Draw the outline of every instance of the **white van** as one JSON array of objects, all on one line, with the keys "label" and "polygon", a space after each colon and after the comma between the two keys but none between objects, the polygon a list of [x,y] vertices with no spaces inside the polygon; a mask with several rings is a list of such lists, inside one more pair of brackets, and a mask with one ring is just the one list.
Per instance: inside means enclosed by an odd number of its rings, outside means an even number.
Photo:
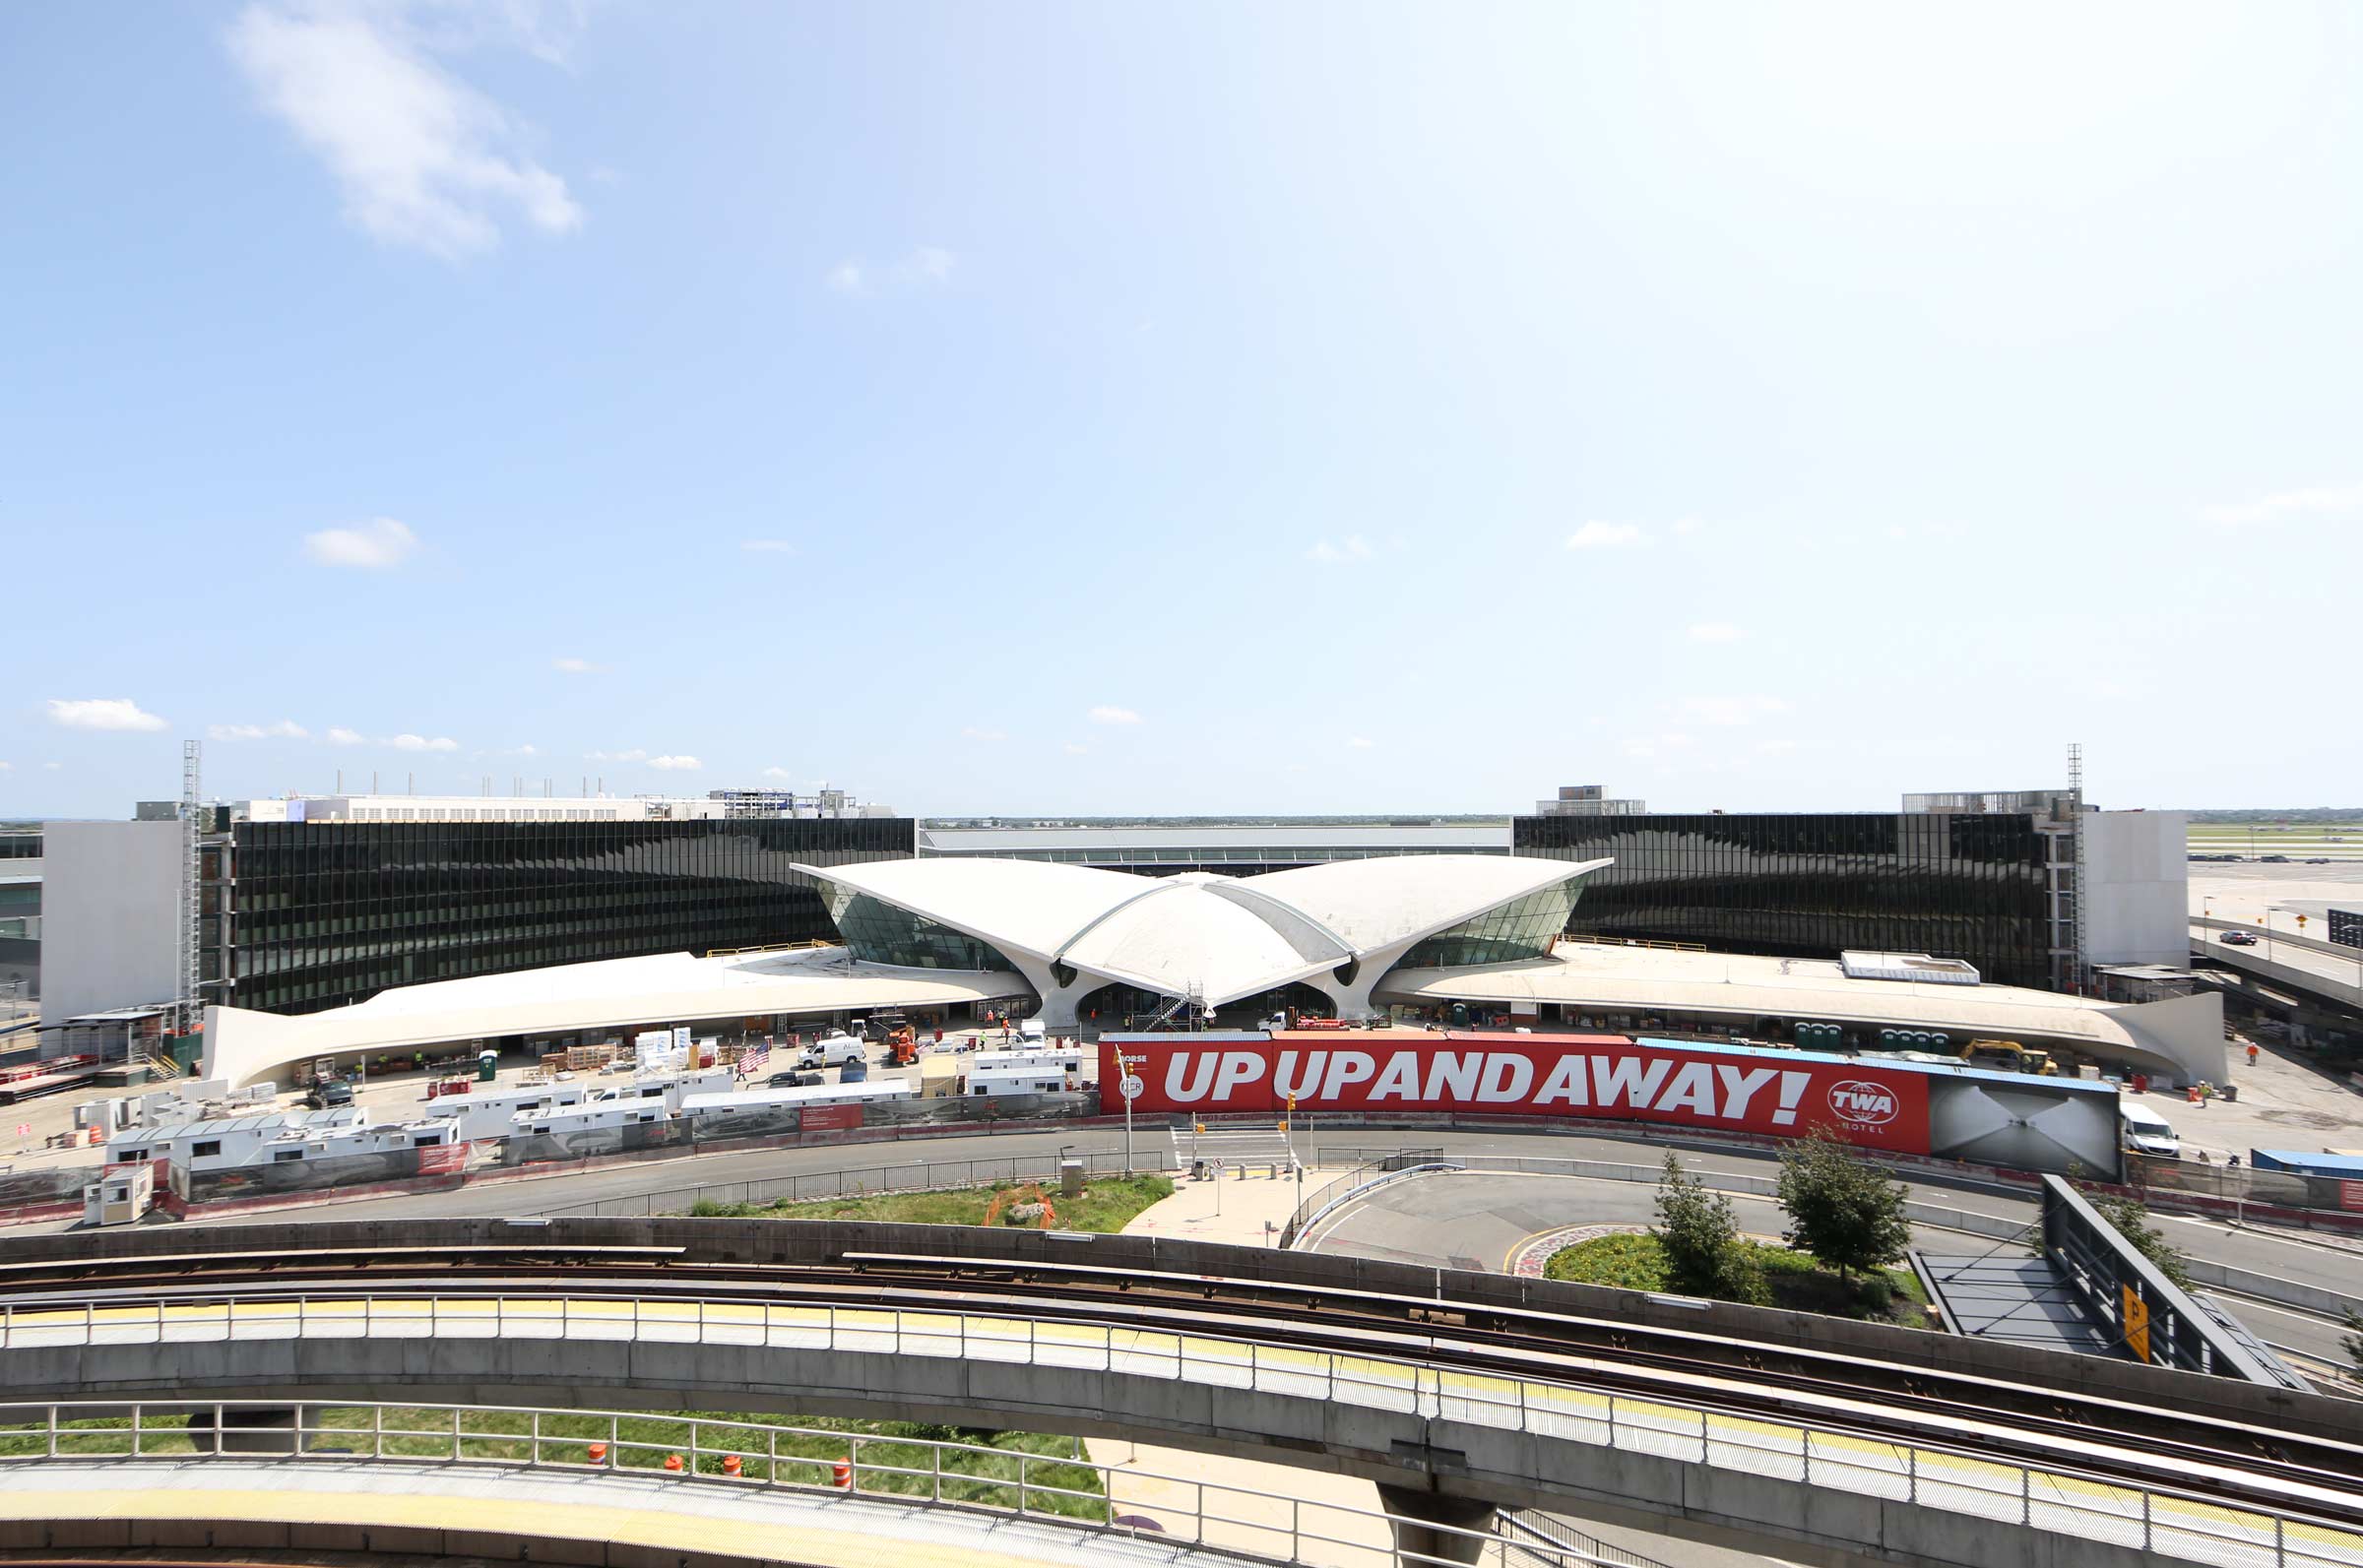
[{"label": "white van", "polygon": [[866,1046],[863,1040],[852,1035],[836,1033],[804,1045],[797,1063],[799,1068],[841,1067],[850,1061],[867,1061]]},{"label": "white van", "polygon": [[2120,1109],[2123,1147],[2137,1153],[2164,1159],[2180,1159],[2179,1135],[2165,1118],[2137,1099],[2121,1097]]},{"label": "white van", "polygon": [[1019,1026],[1020,1043],[1039,1046],[1047,1043],[1047,1025],[1041,1018],[1030,1018],[1022,1021]]}]

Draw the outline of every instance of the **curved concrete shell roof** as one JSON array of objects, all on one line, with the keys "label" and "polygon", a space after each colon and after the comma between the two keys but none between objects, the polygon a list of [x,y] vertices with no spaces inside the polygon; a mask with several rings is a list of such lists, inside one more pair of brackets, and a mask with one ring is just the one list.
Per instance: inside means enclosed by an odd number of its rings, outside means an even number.
[{"label": "curved concrete shell roof", "polygon": [[1607,864],[1487,855],[1430,854],[1342,861],[1242,879],[1197,873],[1152,878],[1057,863],[973,858],[869,862],[836,867],[797,867],[819,880],[868,896],[988,943],[1026,969],[1046,997],[1077,989],[1054,972],[1072,971],[1098,984],[1119,982],[1170,996],[1198,995],[1210,1006],[1248,997],[1367,960],[1390,962],[1412,943],[1529,894],[1571,881]]}]

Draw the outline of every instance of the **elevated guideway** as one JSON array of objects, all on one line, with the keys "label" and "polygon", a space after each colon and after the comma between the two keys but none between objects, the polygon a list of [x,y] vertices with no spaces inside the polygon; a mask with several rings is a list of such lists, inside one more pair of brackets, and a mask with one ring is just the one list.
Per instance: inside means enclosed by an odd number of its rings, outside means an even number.
[{"label": "elevated guideway", "polygon": [[[2294,929],[2294,917],[2274,910],[2270,927],[2254,922],[2196,916],[2191,919],[2191,950],[2194,957],[2363,1015],[2363,951],[2305,935]],[[2246,931],[2259,937],[2257,946],[2236,946],[2221,942],[2221,934],[2228,931]]]},{"label": "elevated guideway", "polygon": [[489,1402],[858,1413],[1130,1438],[1359,1474],[1379,1482],[1393,1512],[1463,1527],[1495,1506],[1555,1509],[1820,1563],[1976,1568],[2190,1562],[2363,1568],[2363,1451],[2347,1402],[2013,1347],[1672,1298],[1347,1259],[1157,1240],[912,1226],[589,1221],[531,1225],[469,1222],[46,1238],[1,1250],[0,1370],[17,1399]]}]

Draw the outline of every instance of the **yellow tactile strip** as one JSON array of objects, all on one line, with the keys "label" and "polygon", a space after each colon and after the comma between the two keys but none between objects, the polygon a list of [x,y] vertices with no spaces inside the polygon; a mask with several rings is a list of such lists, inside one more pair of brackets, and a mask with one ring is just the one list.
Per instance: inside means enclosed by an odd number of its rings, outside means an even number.
[{"label": "yellow tactile strip", "polygon": [[[29,1520],[158,1521],[331,1526],[594,1541],[837,1568],[879,1568],[886,1564],[930,1568],[1040,1568],[1045,1561],[1073,1561],[1075,1556],[1031,1557],[979,1548],[972,1537],[986,1523],[973,1521],[969,1540],[930,1541],[898,1532],[818,1527],[790,1517],[767,1519],[717,1517],[686,1496],[678,1509],[565,1499],[473,1496],[445,1491],[309,1490],[299,1487],[145,1486],[126,1476],[119,1483],[48,1487],[14,1485],[0,1488],[0,1517]],[[434,1475],[407,1472],[396,1479],[414,1485]]]}]

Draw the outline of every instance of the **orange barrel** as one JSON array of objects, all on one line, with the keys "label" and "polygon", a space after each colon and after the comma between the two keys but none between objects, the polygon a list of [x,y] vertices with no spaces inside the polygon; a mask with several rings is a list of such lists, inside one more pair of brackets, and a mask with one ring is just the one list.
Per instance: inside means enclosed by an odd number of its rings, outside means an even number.
[{"label": "orange barrel", "polygon": [[742,1462],[740,1456],[731,1454],[724,1457],[723,1464],[723,1473],[727,1475],[735,1477],[742,1474]]},{"label": "orange barrel", "polygon": [[683,1471],[684,1467],[683,1457],[676,1453],[667,1455],[663,1467],[668,1472],[679,1473]]},{"label": "orange barrel", "polygon": [[850,1455],[848,1459],[838,1461],[833,1464],[833,1485],[840,1489],[851,1489],[853,1482],[853,1474]]},{"label": "orange barrel", "polygon": [[588,1448],[588,1457],[590,1462],[596,1465],[602,1465],[606,1463],[608,1451],[607,1443],[600,1442],[592,1442]]}]

